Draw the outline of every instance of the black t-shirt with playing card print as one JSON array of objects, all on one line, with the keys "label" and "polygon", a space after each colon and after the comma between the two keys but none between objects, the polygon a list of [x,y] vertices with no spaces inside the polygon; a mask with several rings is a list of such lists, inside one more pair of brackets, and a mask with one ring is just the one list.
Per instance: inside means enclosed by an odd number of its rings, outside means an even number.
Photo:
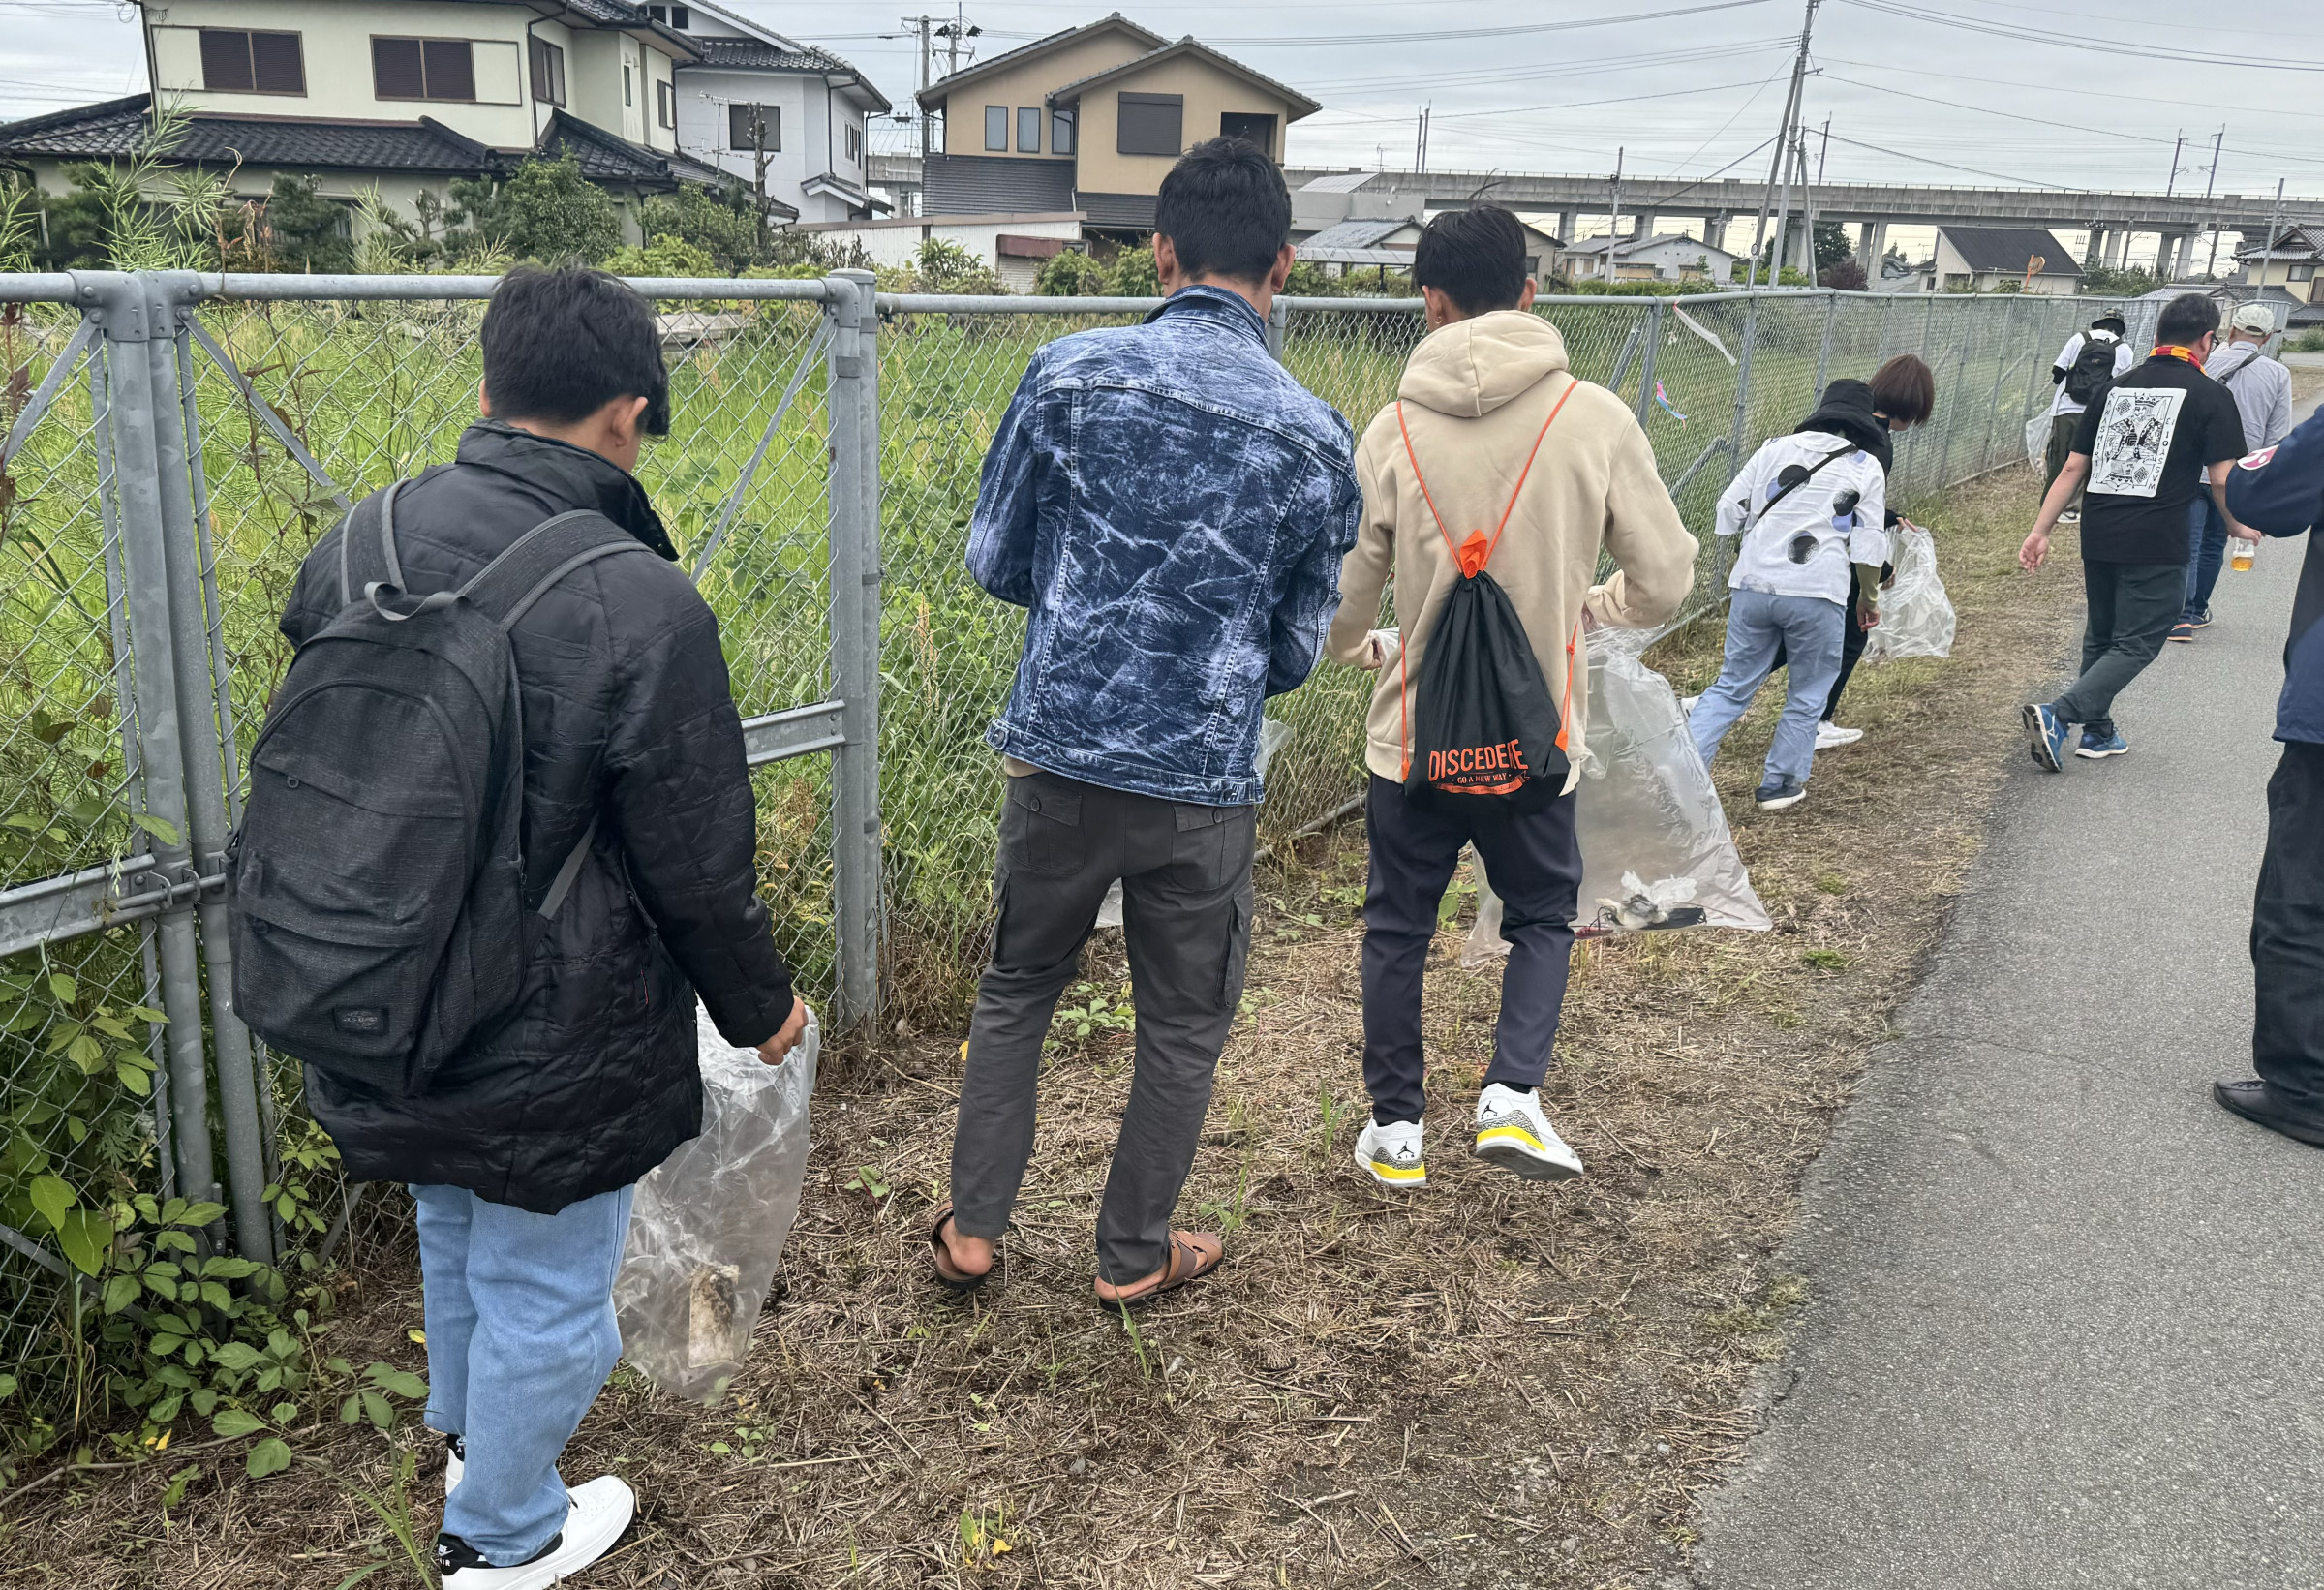
[{"label": "black t-shirt with playing card print", "polygon": [[2208,490],[2207,466],[2242,457],[2247,448],[2240,413],[2228,389],[2181,358],[2156,356],[2119,378],[2082,415],[2072,447],[2092,460],[2080,533],[2084,561],[2139,564],[2184,563],[2189,554],[2189,504]]}]

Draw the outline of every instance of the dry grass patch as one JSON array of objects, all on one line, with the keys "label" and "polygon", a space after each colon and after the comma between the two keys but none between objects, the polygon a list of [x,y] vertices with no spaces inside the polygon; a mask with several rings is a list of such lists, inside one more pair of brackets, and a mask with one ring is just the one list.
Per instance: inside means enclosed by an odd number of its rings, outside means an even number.
[{"label": "dry grass patch", "polygon": [[[710,1412],[665,1400],[623,1370],[567,1454],[570,1478],[616,1468],[641,1490],[640,1524],[589,1586],[1092,1586],[1653,1585],[1683,1567],[1693,1497],[1748,1435],[1747,1377],[1777,1354],[1805,1286],[1769,1267],[1792,1212],[1797,1180],[1942,923],[2017,736],[2015,705],[2063,657],[2079,603],[2070,557],[2035,580],[2013,570],[2034,486],[2022,470],[1957,491],[1932,521],[1962,625],[1955,657],[1860,673],[1844,715],[1867,739],[1820,759],[1807,804],[1763,817],[1748,802],[1772,719],[1772,695],[1732,734],[1716,773],[1776,933],[1653,935],[1581,949],[1547,1100],[1590,1175],[1556,1188],[1521,1183],[1464,1157],[1462,1124],[1489,1052],[1498,971],[1461,972],[1450,932],[1430,971],[1432,1186],[1384,1197],[1347,1163],[1361,1115],[1358,959],[1363,835],[1349,824],[1263,868],[1254,968],[1181,1219],[1229,1233],[1229,1268],[1130,1325],[1092,1306],[1090,1225],[1129,1072],[1129,1038],[1104,1022],[1076,1023],[1047,1071],[1039,1147],[998,1286],[971,1301],[942,1300],[924,1275],[925,1219],[945,1179],[959,1035],[922,1036],[834,1060],[825,1074],[805,1208],[738,1400]],[[385,1442],[349,1431],[264,1483],[206,1463],[165,1508],[170,1462],[52,1488],[9,1511],[0,1583],[243,1588],[413,1579],[364,1490],[396,1506]],[[409,1238],[386,1206],[363,1235],[341,1351],[418,1362],[405,1332],[420,1318]],[[1666,646],[1661,665],[1689,692],[1714,673],[1719,635],[1709,627]],[[1108,1010],[1124,981],[1117,943],[1095,947],[1075,1004]],[[434,1526],[430,1449],[410,1509],[422,1540]]]}]

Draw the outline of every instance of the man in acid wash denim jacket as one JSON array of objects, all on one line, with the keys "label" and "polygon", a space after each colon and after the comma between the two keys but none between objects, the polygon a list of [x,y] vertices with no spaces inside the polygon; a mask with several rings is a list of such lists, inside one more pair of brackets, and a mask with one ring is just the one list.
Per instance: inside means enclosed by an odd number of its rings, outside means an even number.
[{"label": "man in acid wash denim jacket", "polygon": [[1337,601],[1337,567],[1356,538],[1361,507],[1349,423],[1269,355],[1265,317],[1291,265],[1289,196],[1277,168],[1250,143],[1221,138],[1186,154],[1159,191],[1154,250],[1167,302],[1140,326],[1066,336],[1035,355],[988,452],[966,563],[991,595],[1030,611],[1009,705],[988,735],[1009,773],[996,872],[997,921],[970,1033],[953,1161],[953,1197],[935,1214],[932,1260],[944,1284],[964,1291],[988,1278],[1032,1149],[1036,1085],[1050,1017],[1112,883],[1119,878],[1138,1017],[1135,1076],[1097,1225],[1099,1301],[1133,1307],[1219,1265],[1219,1237],[1171,1230],[1170,1217],[1194,1159],[1220,1053],[1239,1000],[1251,921],[1258,741],[1265,699],[1300,687],[1317,663]]}]

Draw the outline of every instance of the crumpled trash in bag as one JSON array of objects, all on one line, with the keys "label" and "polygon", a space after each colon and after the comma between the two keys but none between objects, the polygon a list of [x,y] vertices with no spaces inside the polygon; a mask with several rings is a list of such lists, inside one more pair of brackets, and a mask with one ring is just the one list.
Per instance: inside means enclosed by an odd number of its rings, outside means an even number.
[{"label": "crumpled trash in bag", "polygon": [[814,1085],[821,1034],[810,1010],[805,1035],[780,1066],[767,1066],[755,1051],[728,1045],[698,1003],[697,1031],[705,1096],[703,1131],[637,1183],[625,1257],[613,1289],[625,1358],[670,1394],[705,1402],[717,1402],[744,1362],[800,1200],[810,1144],[810,1100]]},{"label": "crumpled trash in bag", "polygon": [[[1715,788],[1687,729],[1685,716],[1669,684],[1640,660],[1638,654],[1655,637],[1642,630],[1599,630],[1589,634],[1589,715],[1575,815],[1583,873],[1575,927],[1580,936],[1703,925],[1763,931],[1772,926],[1736,853]],[[1500,935],[1504,905],[1479,862],[1479,914],[1463,949],[1462,965],[1472,969],[1510,950]]]},{"label": "crumpled trash in bag", "polygon": [[1880,621],[1867,635],[1863,658],[1868,665],[1914,657],[1948,657],[1956,627],[1956,615],[1941,578],[1932,535],[1923,528],[1906,522],[1894,534],[1894,581],[1880,601]]},{"label": "crumpled trash in bag", "polygon": [[[1276,753],[1294,736],[1290,724],[1270,718],[1263,718],[1259,744],[1255,757],[1255,772],[1263,780],[1268,767]],[[1101,928],[1120,928],[1123,922],[1123,886],[1117,878],[1111,886],[1101,905],[1095,924]]]},{"label": "crumpled trash in bag", "polygon": [[2047,453],[2052,428],[2052,418],[2047,409],[2026,422],[2024,436],[2029,465],[2037,474],[2047,473]]},{"label": "crumpled trash in bag", "polygon": [[1576,931],[1586,936],[1625,929],[1704,925],[1760,931],[1772,926],[1737,853],[1710,776],[1688,731],[1686,718],[1668,682],[1642,662],[1639,654],[1655,637],[1647,631],[1600,629],[1588,636],[1589,710],[1583,776],[1576,789],[1576,828],[1583,868]]}]

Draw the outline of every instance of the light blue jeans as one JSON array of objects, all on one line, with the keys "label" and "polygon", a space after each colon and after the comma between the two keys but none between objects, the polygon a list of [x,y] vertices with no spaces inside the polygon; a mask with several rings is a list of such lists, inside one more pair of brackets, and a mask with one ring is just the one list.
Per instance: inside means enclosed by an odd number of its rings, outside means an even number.
[{"label": "light blue jeans", "polygon": [[1789,777],[1805,784],[1811,770],[1819,719],[1841,667],[1847,610],[1843,604],[1822,598],[1774,595],[1737,588],[1731,592],[1729,621],[1722,674],[1697,701],[1689,719],[1692,736],[1706,764],[1712,760],[1724,737],[1744,713],[1772,669],[1779,643],[1788,656],[1788,696],[1763,768],[1768,781]]},{"label": "light blue jeans", "polygon": [[584,1199],[551,1215],[535,1214],[448,1185],[415,1185],[430,1390],[426,1420],[434,1429],[464,1437],[465,1475],[446,1502],[443,1527],[496,1566],[518,1566],[541,1550],[565,1526],[569,1506],[556,1461],[619,1360],[621,1345],[611,1293],[627,1238],[633,1186]]}]

